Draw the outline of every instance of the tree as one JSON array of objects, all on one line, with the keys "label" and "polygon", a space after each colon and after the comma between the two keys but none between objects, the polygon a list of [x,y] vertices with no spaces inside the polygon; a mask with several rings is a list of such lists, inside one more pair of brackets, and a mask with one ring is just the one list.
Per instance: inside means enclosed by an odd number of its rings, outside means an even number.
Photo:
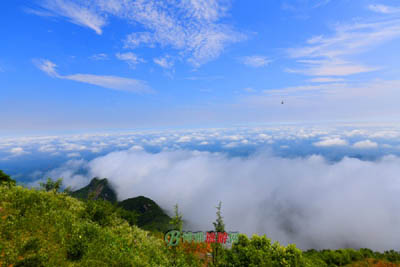
[{"label": "tree", "polygon": [[[225,232],[225,225],[223,221],[223,216],[222,218],[221,210],[222,202],[220,201],[217,207],[216,206],[217,212],[216,211],[217,218],[215,222],[213,222],[214,228],[218,239],[218,235]],[[212,255],[213,265],[217,266],[222,255],[220,255],[223,250],[221,244],[217,242],[216,242],[212,244],[213,251]]]},{"label": "tree", "polygon": [[180,231],[181,233],[183,226],[183,222],[182,215],[183,214],[179,213],[178,205],[177,203],[174,207],[174,216],[171,218],[170,223],[172,226],[173,224],[174,229]]},{"label": "tree", "polygon": [[215,222],[213,222],[214,227],[216,232],[225,232],[225,225],[223,221],[223,218],[221,214],[221,209],[222,203],[221,200],[216,208],[217,209],[217,213],[216,211],[217,218]]},{"label": "tree", "polygon": [[[174,230],[178,230],[180,233],[182,232],[183,224],[182,214],[180,213],[179,212],[178,204],[177,203],[174,207],[174,216],[171,218],[170,223],[173,227]],[[172,256],[173,254],[172,266],[177,266],[177,262],[176,260],[178,255],[177,246],[172,246]]]},{"label": "tree", "polygon": [[[273,243],[265,236],[260,236],[254,235],[250,240],[246,235],[240,234],[238,243],[233,244],[232,249],[226,250],[225,258],[227,263],[223,266],[247,266],[274,267],[289,266],[293,267],[308,266],[327,266],[322,261],[311,262],[307,262],[303,256],[302,251],[292,244],[290,244],[286,247],[281,245],[277,242]],[[338,266],[336,265],[328,265],[331,266]]]},{"label": "tree", "polygon": [[55,181],[54,182],[51,178],[47,178],[47,181],[44,183],[40,183],[40,187],[46,191],[52,191],[59,192],[60,188],[61,188],[63,179],[61,178],[60,178]]},{"label": "tree", "polygon": [[15,185],[16,183],[16,181],[12,179],[9,175],[5,174],[1,169],[0,172],[0,185],[2,184],[6,184]]}]

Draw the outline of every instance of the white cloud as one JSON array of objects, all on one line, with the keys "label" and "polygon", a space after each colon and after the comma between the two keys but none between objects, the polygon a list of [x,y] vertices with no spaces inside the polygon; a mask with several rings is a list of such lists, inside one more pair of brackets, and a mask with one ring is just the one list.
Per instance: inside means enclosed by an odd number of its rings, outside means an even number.
[{"label": "white cloud", "polygon": [[[229,6],[220,4],[224,1],[212,0],[190,0],[188,1],[182,1],[181,6],[188,12],[187,16],[196,18],[199,20],[212,21],[217,21],[220,17],[224,16],[227,11]],[[228,1],[225,1],[225,4],[228,4]]]},{"label": "white cloud", "polygon": [[[74,189],[80,188],[87,185],[89,183],[90,179],[83,175],[77,174],[77,170],[83,170],[87,168],[87,162],[82,159],[71,159],[64,164],[60,167],[52,170],[41,176],[43,177],[63,178],[63,185],[70,186]],[[44,180],[37,180],[29,184],[29,186],[35,187],[39,185],[39,183],[45,181]]]},{"label": "white cloud", "polygon": [[316,2],[312,7],[312,8],[316,8],[327,5],[328,4],[332,1],[330,0],[317,0],[319,1],[313,1]]},{"label": "white cloud", "polygon": [[268,65],[272,61],[267,58],[268,57],[262,56],[254,55],[256,56],[248,56],[243,58],[243,60],[242,60],[245,65],[253,67],[263,67]]},{"label": "white cloud", "polygon": [[135,48],[141,45],[146,45],[150,47],[154,47],[155,43],[155,41],[153,38],[152,34],[149,32],[135,32],[130,34],[126,37],[124,47],[127,48]]},{"label": "white cloud", "polygon": [[98,53],[100,54],[95,54],[90,57],[90,59],[95,60],[99,60],[97,61],[102,60],[106,60],[108,59],[108,55],[104,53]]},{"label": "white cloud", "polygon": [[119,60],[125,61],[131,68],[135,68],[137,64],[145,62],[142,58],[139,57],[135,54],[131,52],[126,52],[128,53],[117,53],[116,56]]},{"label": "white cloud", "polygon": [[341,82],[345,80],[340,78],[324,77],[317,77],[319,78],[315,78],[308,80],[311,82],[316,83],[320,83],[337,82]]},{"label": "white cloud", "polygon": [[303,69],[286,69],[287,72],[299,73],[311,76],[343,76],[366,72],[374,71],[380,69],[377,67],[370,67],[342,60],[336,60],[323,60],[303,61],[307,66]]},{"label": "white cloud", "polygon": [[375,142],[368,140],[363,140],[365,141],[360,141],[353,144],[353,147],[356,148],[362,148],[360,149],[367,148],[377,148],[378,146],[379,145]]},{"label": "white cloud", "polygon": [[105,16],[99,13],[93,5],[89,2],[83,1],[79,1],[75,2],[67,0],[43,0],[40,5],[44,10],[46,12],[34,12],[35,14],[45,16],[51,15],[58,16],[66,18],[71,22],[75,24],[89,28],[93,30],[98,34],[102,34],[102,29],[106,24],[106,20]]},{"label": "white cloud", "polygon": [[173,59],[172,61],[169,55],[162,57],[153,59],[154,63],[162,67],[167,69],[172,68],[174,64]]},{"label": "white cloud", "polygon": [[139,93],[152,93],[153,91],[148,85],[145,81],[138,80],[134,79],[115,76],[104,75],[82,74],[63,75],[59,75],[56,70],[56,65],[50,61],[45,59],[40,60],[35,60],[34,62],[37,67],[52,77],[62,79],[71,80],[84,83],[95,85],[106,88],[115,90],[132,92]]},{"label": "white cloud", "polygon": [[362,136],[368,133],[366,132],[368,131],[361,129],[355,129],[353,130],[352,130],[348,132],[344,132],[344,135],[352,137],[350,136]]},{"label": "white cloud", "polygon": [[184,1],[168,7],[156,1],[138,2],[134,5],[127,7],[130,13],[124,13],[125,18],[141,23],[148,31],[142,32],[135,32],[128,36],[125,42],[125,46],[131,48],[135,48],[140,45],[145,45],[151,47],[156,45],[169,46],[188,56],[188,61],[195,66],[199,66],[217,57],[223,52],[226,45],[243,39],[244,35],[234,31],[230,26],[217,22],[225,14],[227,9],[217,1],[203,1],[193,0],[191,1]]},{"label": "white cloud", "polygon": [[224,145],[224,148],[234,148],[239,146],[239,143],[237,142],[231,142],[229,143]]},{"label": "white cloud", "polygon": [[262,133],[258,135],[258,138],[264,140],[268,140],[272,138],[272,136]]},{"label": "white cloud", "polygon": [[400,13],[400,9],[399,7],[395,7],[379,4],[372,4],[368,6],[368,10],[369,9],[372,11],[385,14],[389,14]]},{"label": "white cloud", "polygon": [[348,143],[347,141],[337,137],[333,138],[326,138],[320,141],[313,143],[314,146],[322,147],[337,146],[344,146],[348,145]]},{"label": "white cloud", "polygon": [[102,87],[121,91],[125,91],[139,93],[149,93],[153,92],[151,88],[144,81],[127,78],[120,77],[116,76],[103,76],[87,74],[76,74],[72,75],[64,76],[65,79],[67,79],[76,81],[90,84],[95,85]]},{"label": "white cloud", "polygon": [[189,142],[193,139],[192,138],[191,136],[182,136],[176,141],[179,143],[184,143]]},{"label": "white cloud", "polygon": [[29,154],[29,152],[25,151],[24,148],[20,147],[15,147],[11,149],[10,148],[10,153],[14,155],[15,156],[23,155],[25,154]]},{"label": "white cloud", "polygon": [[80,153],[75,152],[73,153],[69,153],[68,152],[67,157],[72,158],[81,157]]},{"label": "white cloud", "polygon": [[347,86],[345,85],[347,84],[339,83],[330,83],[328,84],[317,84],[296,86],[279,89],[273,89],[263,90],[263,93],[270,94],[277,94],[282,95],[287,94],[291,94],[299,92],[309,92],[324,91],[328,91],[328,90],[332,91],[339,90]]},{"label": "white cloud", "polygon": [[143,147],[138,145],[136,145],[132,146],[129,150],[134,151],[142,151],[145,149]]},{"label": "white cloud", "polygon": [[68,151],[87,150],[86,149],[88,148],[84,145],[83,145],[75,143],[63,143],[61,146],[63,150]]},{"label": "white cloud", "polygon": [[390,19],[385,21],[363,23],[361,22],[348,25],[340,25],[335,28],[335,33],[332,37],[320,36],[316,36],[308,40],[306,46],[298,48],[292,48],[288,50],[290,57],[299,59],[297,62],[304,66],[299,69],[288,69],[291,71],[313,76],[344,76],[358,73],[374,71],[380,68],[375,66],[366,66],[363,64],[355,62],[348,57],[360,54],[375,47],[380,44],[391,40],[400,37],[400,20],[396,19]]},{"label": "white cloud", "polygon": [[55,152],[57,149],[57,147],[52,145],[43,145],[39,147],[38,151],[43,152]]},{"label": "white cloud", "polygon": [[93,29],[98,34],[102,34],[102,28],[106,25],[108,17],[115,16],[132,24],[140,24],[145,29],[141,32],[135,32],[128,35],[125,41],[125,48],[135,48],[141,45],[152,47],[159,45],[163,47],[169,46],[177,50],[180,56],[185,56],[190,63],[197,67],[219,56],[229,44],[243,40],[245,35],[235,31],[231,26],[219,21],[227,14],[230,7],[230,1],[206,0],[171,1],[167,4],[162,1],[151,0],[147,1],[119,0],[108,1],[100,0],[87,1],[81,0],[42,0],[41,6],[43,10],[32,10],[31,13],[44,16],[58,16],[66,18],[73,23]]},{"label": "white cloud", "polygon": [[[216,153],[180,151],[152,154],[141,151],[119,151],[97,158],[88,163],[75,162],[75,166],[65,166],[52,172],[52,177],[64,177],[67,185],[86,185],[91,177],[107,177],[116,189],[120,199],[143,195],[155,200],[161,207],[170,211],[175,203],[179,204],[185,220],[189,223],[186,227],[193,231],[210,229],[215,218],[215,205],[222,200],[222,210],[227,230],[250,234],[254,233],[265,234],[270,238],[285,243],[295,243],[302,249],[312,248],[367,247],[379,250],[400,248],[398,241],[400,237],[398,229],[400,203],[397,201],[400,190],[398,175],[400,171],[400,158],[389,156],[377,162],[363,161],[349,157],[335,163],[328,163],[321,156],[287,159],[261,154],[246,158],[229,157]],[[77,177],[77,170],[86,169],[91,173],[86,177]]]},{"label": "white cloud", "polygon": [[61,76],[57,73],[56,68],[57,65],[50,61],[46,59],[39,59],[41,60],[34,59],[33,62],[36,66],[37,67],[48,75],[52,77],[60,78],[59,77]]},{"label": "white cloud", "polygon": [[[400,132],[397,130],[380,130],[369,134],[369,137],[372,138],[383,138],[392,139],[396,139],[400,137]],[[399,87],[400,85],[400,81],[399,84],[397,87]]]}]

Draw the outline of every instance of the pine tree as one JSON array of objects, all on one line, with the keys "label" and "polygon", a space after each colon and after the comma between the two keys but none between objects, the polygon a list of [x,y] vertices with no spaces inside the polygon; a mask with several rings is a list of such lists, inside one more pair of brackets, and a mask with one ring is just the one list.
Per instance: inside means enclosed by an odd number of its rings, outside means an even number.
[{"label": "pine tree", "polygon": [[220,201],[217,207],[216,206],[217,212],[216,211],[217,218],[215,222],[213,222],[213,223],[215,230],[215,232],[225,232],[225,225],[223,221],[223,218],[221,214],[221,210],[222,202]]},{"label": "pine tree", "polygon": [[179,231],[181,232],[183,227],[183,223],[182,214],[180,213],[179,212],[178,204],[177,203],[174,207],[174,215],[171,219],[170,224],[174,226],[174,229]]},{"label": "pine tree", "polygon": [[[179,231],[181,234],[183,226],[183,221],[182,217],[183,217],[181,213],[179,213],[179,208],[177,203],[174,207],[174,215],[171,219],[169,224],[173,225],[173,229]],[[173,246],[172,249],[173,253],[172,251],[173,257],[172,266],[177,266],[177,264],[176,259],[178,255],[177,246]]]},{"label": "pine tree", "polygon": [[[213,223],[216,234],[222,233],[225,232],[225,225],[223,221],[223,216],[222,218],[221,210],[222,202],[220,201],[217,207],[216,206],[217,212],[216,211],[217,218],[215,222],[213,222]],[[218,264],[222,255],[221,254],[222,250],[223,252],[222,245],[219,243],[217,242],[212,245],[213,249],[212,260],[213,260],[213,264],[214,266],[218,266]]]}]

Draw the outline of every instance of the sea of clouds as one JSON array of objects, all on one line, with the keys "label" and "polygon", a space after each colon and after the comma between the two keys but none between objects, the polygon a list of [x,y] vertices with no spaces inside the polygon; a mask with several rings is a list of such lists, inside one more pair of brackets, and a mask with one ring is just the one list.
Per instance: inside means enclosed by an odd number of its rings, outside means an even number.
[{"label": "sea of clouds", "polygon": [[177,202],[186,222],[185,228],[192,230],[211,230],[218,202],[222,200],[222,209],[227,231],[237,231],[249,234],[266,234],[269,238],[285,243],[295,243],[302,249],[314,248],[367,247],[378,250],[399,249],[400,201],[400,129],[392,126],[343,126],[331,127],[269,126],[270,127],[176,131],[143,132],[45,137],[15,138],[2,138],[0,142],[0,169],[18,163],[29,162],[30,158],[44,157],[45,162],[39,162],[43,168],[29,169],[30,178],[24,182],[29,185],[35,185],[45,177],[63,177],[65,185],[78,188],[87,184],[92,177],[107,177],[121,199],[143,195],[151,198],[169,213]]}]

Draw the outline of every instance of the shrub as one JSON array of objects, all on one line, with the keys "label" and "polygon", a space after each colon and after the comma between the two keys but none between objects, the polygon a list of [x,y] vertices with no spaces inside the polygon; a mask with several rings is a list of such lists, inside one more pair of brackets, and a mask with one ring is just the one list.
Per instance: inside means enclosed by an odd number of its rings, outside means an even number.
[{"label": "shrub", "polygon": [[20,186],[0,186],[0,265],[29,266],[172,266],[173,261],[178,266],[199,266],[199,260],[183,252],[175,255],[169,250],[162,239],[134,226],[130,226],[128,222],[118,216],[118,209],[112,205],[101,202],[83,202],[68,196],[63,193],[57,193],[24,188]]}]

